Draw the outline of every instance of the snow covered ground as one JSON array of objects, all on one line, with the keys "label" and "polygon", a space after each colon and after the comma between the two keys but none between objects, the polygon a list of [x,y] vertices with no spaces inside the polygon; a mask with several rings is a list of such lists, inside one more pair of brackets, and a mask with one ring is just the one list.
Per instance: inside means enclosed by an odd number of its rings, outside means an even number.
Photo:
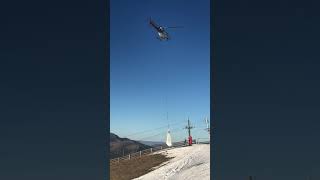
[{"label": "snow covered ground", "polygon": [[175,148],[160,152],[157,153],[168,155],[166,156],[174,158],[157,167],[153,171],[133,180],[210,180],[210,144],[194,144],[194,145],[186,147]]}]

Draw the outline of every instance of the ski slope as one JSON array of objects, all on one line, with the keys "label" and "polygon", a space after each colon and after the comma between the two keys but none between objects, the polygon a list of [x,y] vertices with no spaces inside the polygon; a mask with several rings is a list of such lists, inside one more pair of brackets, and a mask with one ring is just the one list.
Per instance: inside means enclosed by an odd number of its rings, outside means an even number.
[{"label": "ski slope", "polygon": [[136,180],[195,180],[210,180],[210,144],[195,144],[191,146],[171,149],[157,153],[163,154],[169,157],[174,157],[160,166],[153,169],[156,169],[140,177],[133,179]]}]

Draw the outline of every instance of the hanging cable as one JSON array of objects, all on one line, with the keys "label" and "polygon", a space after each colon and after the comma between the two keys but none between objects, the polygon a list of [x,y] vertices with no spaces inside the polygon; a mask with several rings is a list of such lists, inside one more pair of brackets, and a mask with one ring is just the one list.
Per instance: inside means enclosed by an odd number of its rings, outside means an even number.
[{"label": "hanging cable", "polygon": [[[162,129],[167,128],[167,125],[166,125],[164,126],[163,126],[155,128],[142,131],[133,133],[131,134],[126,135],[123,137],[128,137],[132,136],[131,137],[136,135],[145,133],[154,131]],[[175,125],[182,124],[185,122],[183,121],[176,121],[176,123],[170,125]]]}]

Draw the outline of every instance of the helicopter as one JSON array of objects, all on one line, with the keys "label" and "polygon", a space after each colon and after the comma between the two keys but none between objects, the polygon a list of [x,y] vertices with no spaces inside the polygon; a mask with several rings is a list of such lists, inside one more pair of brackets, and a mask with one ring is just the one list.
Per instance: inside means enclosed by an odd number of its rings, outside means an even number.
[{"label": "helicopter", "polygon": [[149,23],[157,32],[157,36],[158,34],[157,39],[159,39],[161,41],[169,41],[167,40],[171,39],[168,33],[165,29],[172,28],[181,28],[181,26],[180,26],[164,27],[156,24],[150,17],[149,22]]}]

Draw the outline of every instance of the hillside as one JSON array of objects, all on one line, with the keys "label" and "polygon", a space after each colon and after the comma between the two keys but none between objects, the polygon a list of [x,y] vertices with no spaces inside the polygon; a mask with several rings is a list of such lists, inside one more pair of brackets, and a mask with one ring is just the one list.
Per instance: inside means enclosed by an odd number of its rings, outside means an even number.
[{"label": "hillside", "polygon": [[149,146],[136,141],[128,139],[129,138],[121,138],[115,134],[114,133],[110,133],[110,159],[115,158],[132,153],[149,148],[152,148]]}]

